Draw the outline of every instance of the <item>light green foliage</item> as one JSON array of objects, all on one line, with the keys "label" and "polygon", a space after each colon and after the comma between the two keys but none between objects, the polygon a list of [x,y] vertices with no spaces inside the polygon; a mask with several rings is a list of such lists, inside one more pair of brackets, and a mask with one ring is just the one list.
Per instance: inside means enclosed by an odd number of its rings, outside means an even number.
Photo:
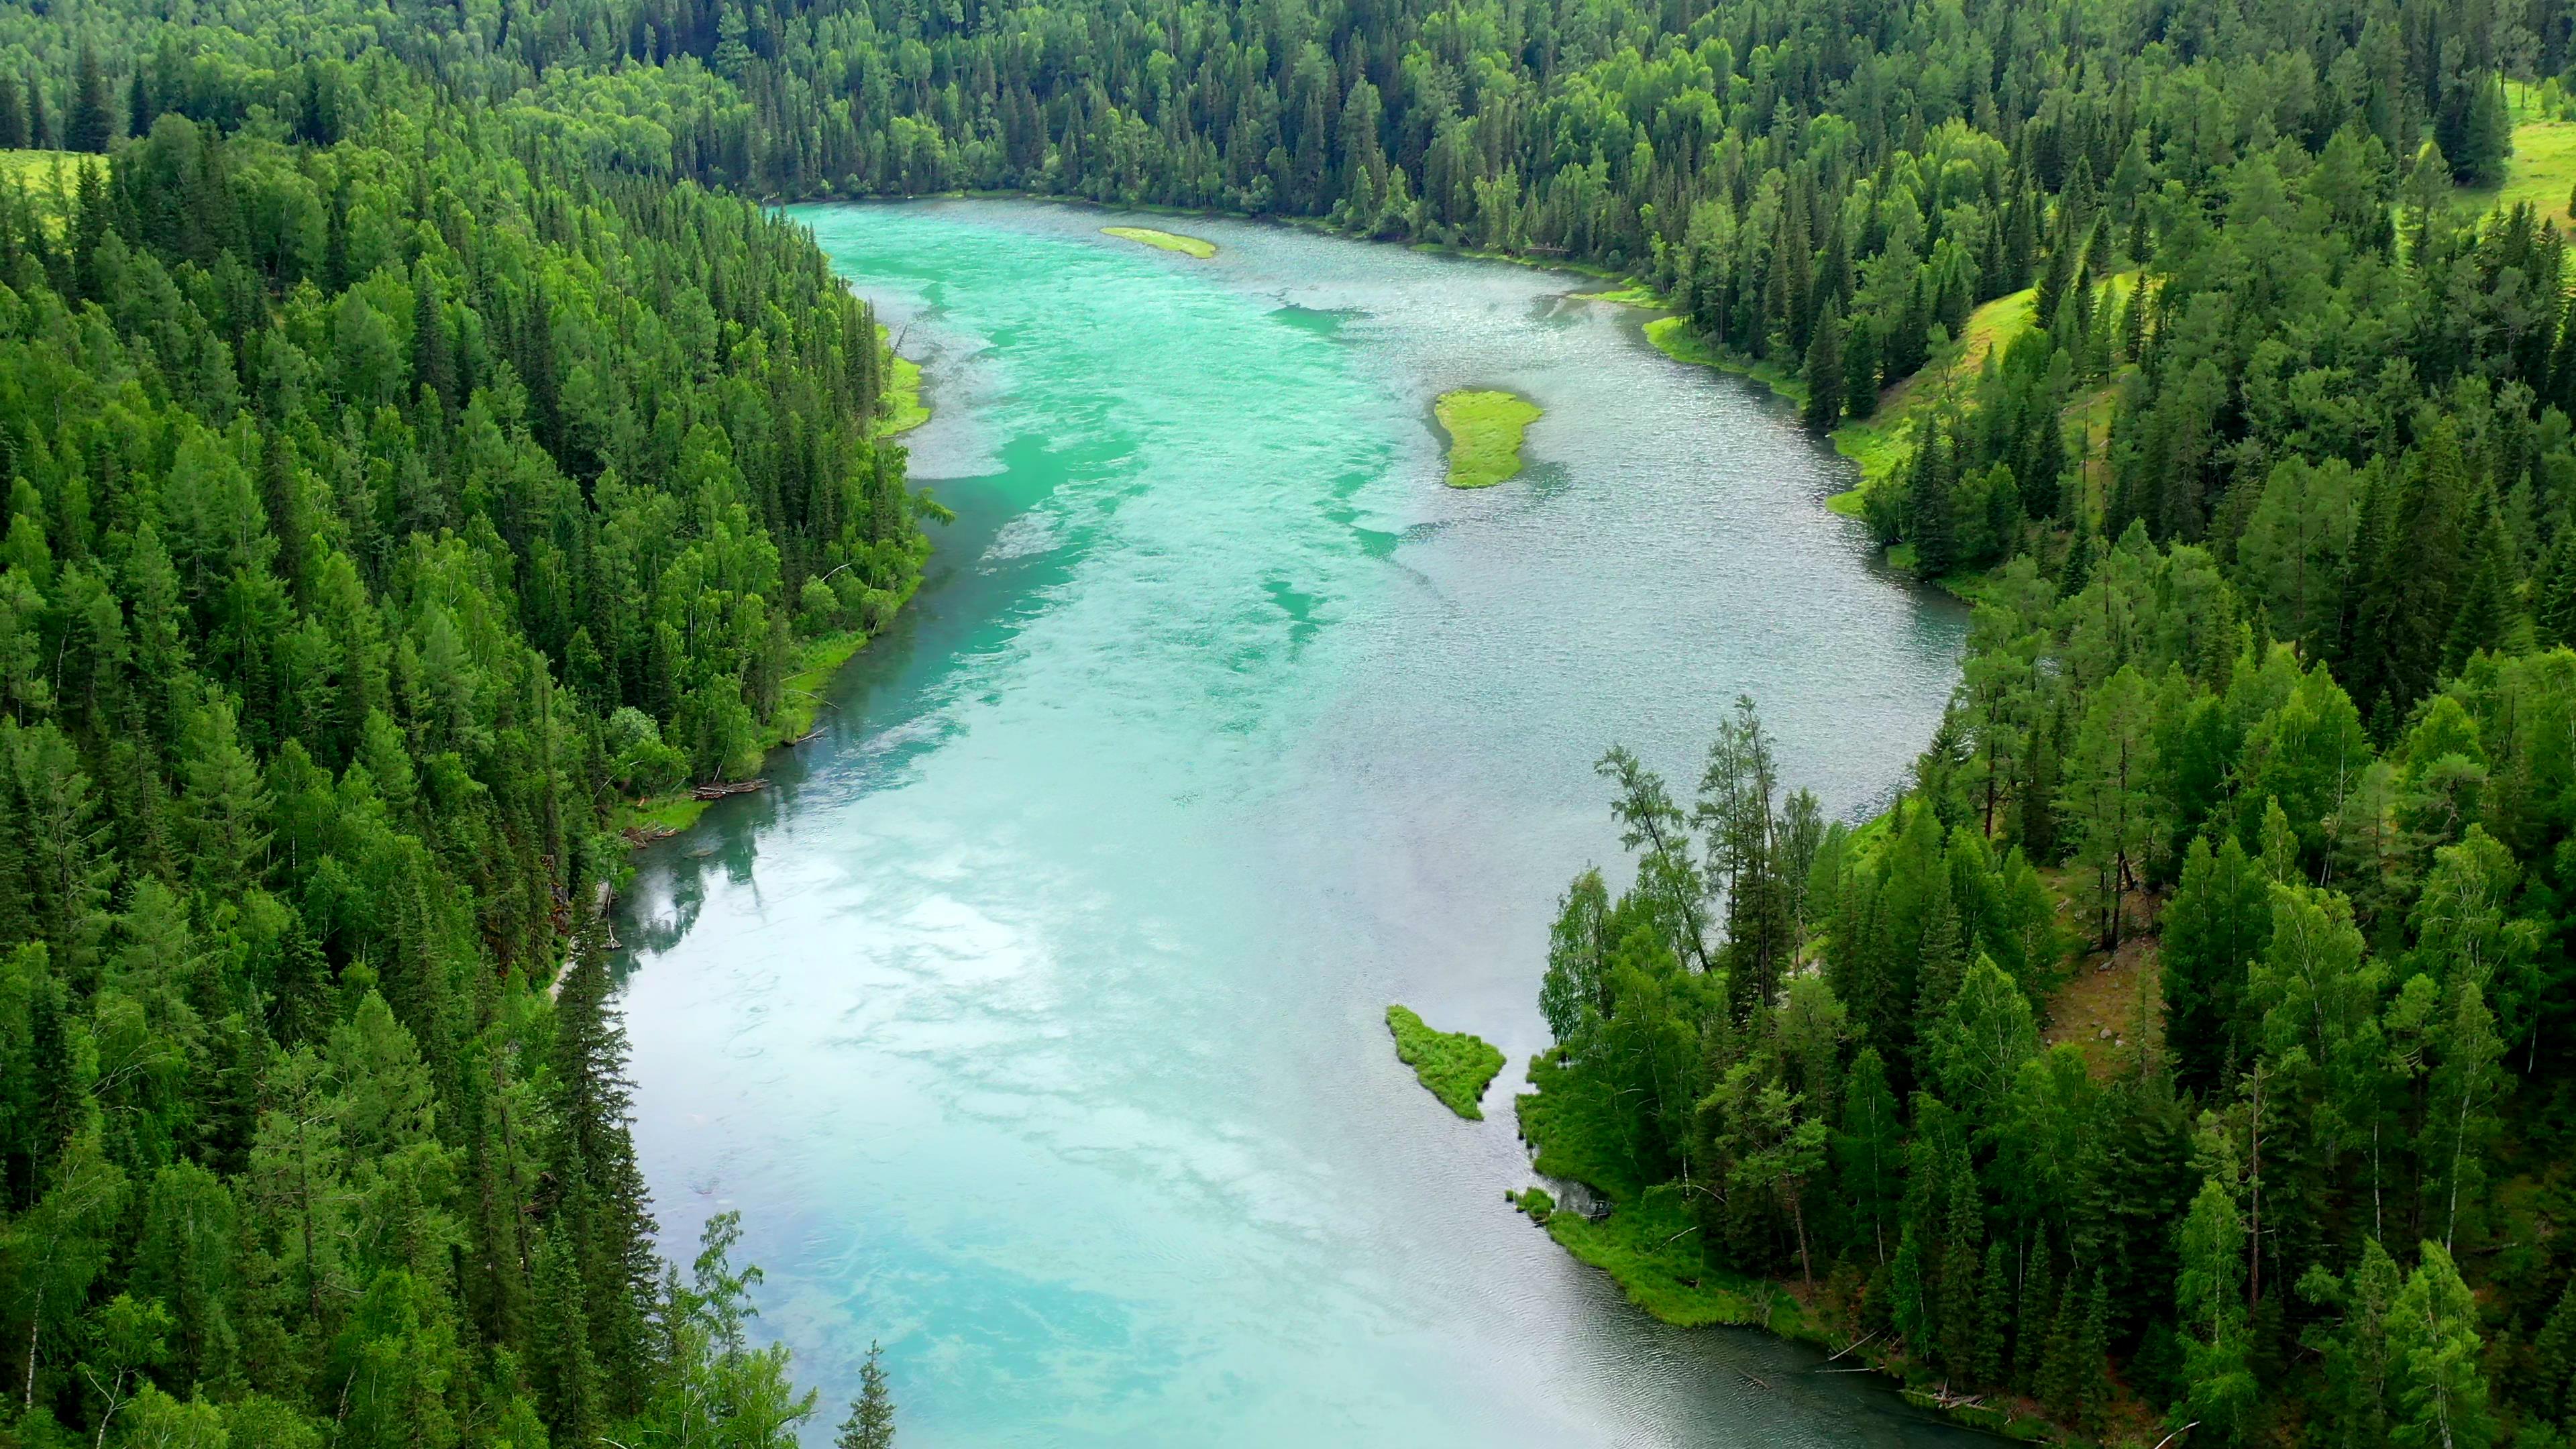
[{"label": "light green foliage", "polygon": [[1441,394],[1435,405],[1436,418],[1449,437],[1447,480],[1450,487],[1471,489],[1491,486],[1517,476],[1522,467],[1521,449],[1524,429],[1542,415],[1538,406],[1509,392],[1461,389]]},{"label": "light green foliage", "polygon": [[1213,258],[1218,249],[1215,243],[1200,238],[1158,229],[1129,226],[1112,226],[1101,228],[1104,234],[1139,243],[1156,249],[1178,253],[1199,259]]},{"label": "light green foliage", "polygon": [[1413,1067],[1423,1086],[1463,1118],[1482,1120],[1480,1101],[1488,1085],[1504,1064],[1502,1052],[1472,1034],[1439,1032],[1426,1026],[1418,1015],[1401,1005],[1389,1005],[1385,1016],[1400,1060]]},{"label": "light green foliage", "polygon": [[2450,1252],[2430,1241],[2420,1244],[2421,1259],[2388,1311],[2388,1349],[2393,1400],[2388,1441],[2404,1449],[2483,1449],[2496,1440],[2496,1429],[2482,1365],[2477,1305],[2461,1279]]}]

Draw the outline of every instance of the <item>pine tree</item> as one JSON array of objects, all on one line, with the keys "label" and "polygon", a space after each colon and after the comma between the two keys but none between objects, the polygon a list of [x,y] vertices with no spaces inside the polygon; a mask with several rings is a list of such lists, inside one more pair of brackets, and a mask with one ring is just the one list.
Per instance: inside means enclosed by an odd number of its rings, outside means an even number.
[{"label": "pine tree", "polygon": [[105,154],[115,136],[115,118],[110,89],[93,48],[84,43],[76,65],[73,100],[68,119],[67,150]]},{"label": "pine tree", "polygon": [[2050,1317],[2038,1375],[2037,1394],[2047,1415],[2061,1424],[2078,1425],[2083,1415],[2091,1378],[2080,1360],[2083,1308],[2077,1296],[2077,1277],[2072,1271],[2060,1286],[2055,1308]]},{"label": "pine tree", "polygon": [[1983,1388],[2004,1385],[2009,1364],[2006,1352],[2007,1334],[2013,1311],[2008,1255],[2003,1241],[1999,1237],[1988,1245],[1981,1292],[1971,1370],[1971,1380]]},{"label": "pine tree", "polygon": [[2173,1057],[2176,1083],[2209,1097],[2235,1078],[2235,1067],[2244,1057],[2242,1006],[2247,964],[2261,955],[2269,941],[2271,918],[2269,884],[2232,833],[2227,833],[2213,853],[2206,835],[2194,838],[2187,851],[2181,881],[2162,919],[2162,964],[2167,1021],[2166,1046]]},{"label": "pine tree", "polygon": [[0,149],[22,149],[29,146],[29,138],[27,117],[18,85],[10,78],[0,75]]},{"label": "pine tree", "polygon": [[2499,77],[2488,75],[2463,84],[2473,90],[2459,144],[2452,163],[2453,174],[2462,184],[2486,188],[2502,183],[2513,147],[2510,109]]},{"label": "pine tree", "polygon": [[1950,1197],[1940,1269],[1939,1301],[1943,1363],[1954,1379],[1982,1383],[1976,1372],[1982,1328],[1981,1266],[1985,1233],[1983,1203],[1975,1172],[1964,1146],[1956,1151],[1948,1174]]},{"label": "pine tree", "polygon": [[592,1442],[602,1426],[599,1371],[592,1352],[592,1336],[576,1252],[567,1242],[563,1224],[550,1225],[537,1243],[533,1275],[535,1327],[531,1340],[535,1385],[553,1441],[579,1445]]},{"label": "pine tree", "polygon": [[2110,1297],[2104,1269],[2096,1267],[2073,1349],[2074,1367],[2080,1403],[2079,1418],[2088,1429],[2097,1429],[2110,1399],[2109,1345],[2110,1331]]},{"label": "pine tree", "polygon": [[1817,432],[1828,432],[1842,419],[1846,382],[1843,349],[1844,322],[1838,305],[1829,305],[1813,330],[1805,356],[1804,379],[1808,395],[1803,416],[1808,427]]},{"label": "pine tree", "polygon": [[565,1129],[558,1177],[566,1184],[565,1205],[581,1248],[580,1274],[590,1322],[594,1355],[615,1412],[629,1412],[646,1385],[644,1305],[652,1294],[656,1267],[646,1192],[627,1129],[632,1088],[625,1075],[626,1047],[623,1030],[607,1006],[611,986],[604,955],[594,939],[585,939],[573,954],[557,994],[555,1075]]},{"label": "pine tree", "polygon": [[2051,1332],[2056,1294],[2051,1267],[2052,1252],[2044,1236],[2033,1243],[2028,1251],[2013,1335],[2013,1387],[2022,1393],[2039,1394]]},{"label": "pine tree", "polygon": [[1875,415],[1881,383],[1879,372],[1880,356],[1877,326],[1866,314],[1853,318],[1844,341],[1844,405],[1851,418],[1865,419]]},{"label": "pine tree", "polygon": [[895,1409],[881,1361],[881,1346],[873,1340],[861,1369],[862,1388],[860,1396],[853,1402],[851,1413],[834,1441],[835,1449],[891,1449],[895,1439]]}]

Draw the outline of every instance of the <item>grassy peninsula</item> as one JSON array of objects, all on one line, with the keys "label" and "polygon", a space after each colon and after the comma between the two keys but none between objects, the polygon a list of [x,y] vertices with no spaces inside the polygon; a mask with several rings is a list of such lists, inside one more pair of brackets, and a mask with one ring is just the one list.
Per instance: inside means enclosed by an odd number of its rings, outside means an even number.
[{"label": "grassy peninsula", "polygon": [[1127,226],[1101,227],[1102,233],[1158,249],[1184,254],[1197,259],[1211,259],[1218,250],[1216,243],[1197,237],[1151,228]]},{"label": "grassy peninsula", "polygon": [[1512,478],[1522,470],[1521,447],[1526,427],[1543,415],[1538,405],[1507,391],[1462,389],[1443,394],[1434,406],[1437,418],[1450,440],[1447,482],[1450,487],[1468,489],[1488,487]]},{"label": "grassy peninsula", "polygon": [[1401,1005],[1389,1005],[1385,1016],[1400,1060],[1413,1067],[1422,1085],[1462,1118],[1482,1120],[1480,1097],[1506,1061],[1500,1050],[1472,1034],[1443,1032],[1430,1028],[1416,1013]]},{"label": "grassy peninsula", "polygon": [[893,349],[886,326],[878,324],[877,333],[885,362],[885,390],[878,430],[880,436],[894,436],[918,427],[929,420],[932,411],[922,398],[922,370],[919,362],[903,357]]}]

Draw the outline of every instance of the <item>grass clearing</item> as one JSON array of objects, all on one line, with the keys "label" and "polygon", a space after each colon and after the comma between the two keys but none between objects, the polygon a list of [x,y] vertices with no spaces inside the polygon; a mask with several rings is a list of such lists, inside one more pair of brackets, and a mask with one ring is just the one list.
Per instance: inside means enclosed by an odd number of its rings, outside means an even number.
[{"label": "grass clearing", "polygon": [[2511,151],[2504,180],[2495,187],[2455,187],[2452,195],[2459,204],[2481,213],[2526,202],[2563,232],[2576,231],[2576,217],[2569,212],[2570,190],[2576,190],[2576,120],[2549,118],[2544,88],[2508,82],[2507,93],[2514,120]]},{"label": "grass clearing", "polygon": [[651,837],[684,831],[694,825],[710,802],[697,800],[684,789],[678,793],[619,803],[610,813],[606,828],[612,833],[640,832]]},{"label": "grass clearing", "polygon": [[1450,438],[1447,482],[1450,487],[1466,489],[1489,487],[1517,475],[1522,469],[1521,448],[1526,427],[1543,415],[1538,405],[1507,391],[1461,389],[1442,394],[1435,405],[1436,417]]},{"label": "grass clearing", "polygon": [[1618,288],[1600,291],[1569,294],[1571,301],[1596,301],[1651,310],[1665,310],[1670,304],[1663,296],[1644,284],[1633,282]]},{"label": "grass clearing", "polygon": [[1197,259],[1209,259],[1216,255],[1218,249],[1215,243],[1193,236],[1150,228],[1126,226],[1101,227],[1104,234],[1163,250],[1184,254]]},{"label": "grass clearing", "polygon": [[[1988,355],[2008,345],[2034,324],[2031,308],[2036,294],[2034,287],[1993,299],[1973,310],[1960,336],[1913,374],[1883,391],[1873,416],[1844,424],[1831,435],[1837,451],[1859,466],[1864,489],[1900,471],[1911,454],[1915,421],[1956,389],[1975,379]],[[2110,298],[2116,300],[2121,282],[2115,277]]]},{"label": "grass clearing", "polygon": [[1463,1119],[1482,1120],[1481,1097],[1506,1060],[1500,1050],[1472,1034],[1441,1032],[1428,1027],[1416,1013],[1401,1005],[1389,1005],[1385,1016],[1400,1060],[1413,1067],[1421,1084]]},{"label": "grass clearing", "polygon": [[48,149],[0,149],[0,184],[14,183],[36,200],[50,231],[59,233],[69,212],[82,167],[97,167],[103,171],[107,158],[96,154]]}]

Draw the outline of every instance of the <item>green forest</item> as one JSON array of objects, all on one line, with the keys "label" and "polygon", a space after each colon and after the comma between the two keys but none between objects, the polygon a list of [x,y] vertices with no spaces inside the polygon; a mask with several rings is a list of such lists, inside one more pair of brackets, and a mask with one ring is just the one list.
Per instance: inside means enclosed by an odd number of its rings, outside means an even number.
[{"label": "green forest", "polygon": [[[597,915],[637,800],[745,775],[812,716],[788,682],[880,632],[918,585],[938,507],[908,485],[876,320],[770,201],[1004,190],[1242,214],[1624,274],[1669,303],[1699,349],[1795,393],[1811,426],[1892,429],[1860,502],[1875,537],[1978,599],[1961,689],[1898,805],[1855,830],[1785,785],[1750,704],[1727,719],[1687,799],[1623,749],[1603,757],[1634,877],[1576,879],[1551,939],[1541,1004],[1555,1038],[1521,1114],[1548,1164],[1619,1202],[1607,1233],[1560,1209],[1549,1227],[1641,1280],[1795,1284],[1797,1311],[1956,1406],[2133,1443],[2552,1447],[2576,1435],[2576,1210],[2565,1168],[2576,1129],[2576,336],[2561,259],[2576,175],[2515,170],[2519,126],[2566,116],[2576,12],[2554,0],[2044,1],[1178,0],[491,0],[234,4],[218,23],[141,0],[0,8],[0,450],[0,1444],[783,1446],[825,1413],[749,1326],[758,1278],[721,1215],[685,1270],[656,1256]],[[873,1363],[840,1444],[890,1443],[888,1392]],[[2069,1031],[2083,993],[2124,993],[2118,1034]]]},{"label": "green forest", "polygon": [[[616,808],[688,780],[743,775],[796,715],[783,681],[879,629],[916,583],[927,547],[900,450],[878,436],[887,372],[871,310],[837,283],[807,235],[741,199],[598,167],[534,112],[499,109],[441,78],[430,53],[397,59],[336,38],[169,29],[137,49],[142,6],[5,18],[22,71],[0,93],[0,140],[107,152],[19,167],[0,202],[0,442],[10,490],[0,607],[0,1440],[14,1445],[787,1444],[818,1406],[746,1329],[758,1272],[735,1259],[736,1221],[712,1220],[694,1264],[665,1264],[627,1128],[628,1085],[595,906],[625,869]],[[346,9],[347,33],[416,22]],[[155,61],[111,76],[103,56]]]}]

